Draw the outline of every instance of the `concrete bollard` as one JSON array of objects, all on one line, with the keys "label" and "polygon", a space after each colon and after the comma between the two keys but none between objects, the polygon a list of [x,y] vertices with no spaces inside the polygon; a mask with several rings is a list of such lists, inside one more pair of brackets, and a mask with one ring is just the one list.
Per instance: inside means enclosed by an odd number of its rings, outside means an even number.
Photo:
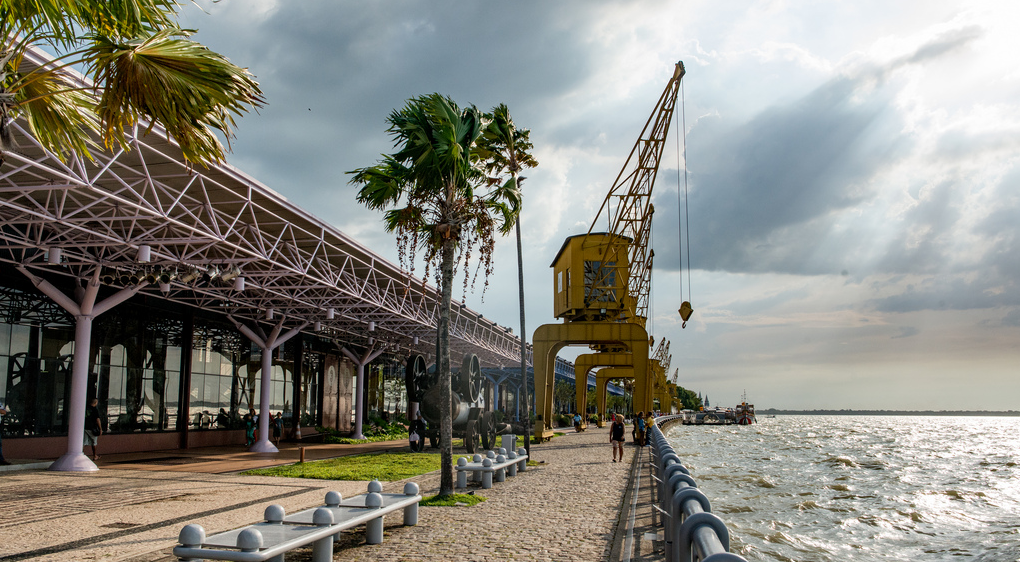
[{"label": "concrete bollard", "polygon": [[[476,471],[472,473],[472,481],[477,482],[481,482],[482,478],[481,474]],[[478,463],[482,462],[483,457],[479,454],[474,454],[472,458],[473,462]]]},{"label": "concrete bollard", "polygon": [[262,548],[264,541],[261,532],[253,528],[245,528],[237,535],[236,546],[242,552],[256,552]]},{"label": "concrete bollard", "polygon": [[[418,504],[416,503],[404,508],[403,521],[403,526],[413,526],[418,524]],[[416,496],[421,492],[418,484],[411,482],[407,482],[404,487],[403,493],[408,496]]]},{"label": "concrete bollard", "polygon": [[[182,528],[179,534],[179,542],[181,546],[189,548],[200,548],[205,541],[206,535],[203,526],[196,524],[188,524]],[[178,559],[182,562],[202,562],[202,559],[186,558],[188,559]]]},{"label": "concrete bollard", "polygon": [[[515,462],[507,467],[507,472],[508,476],[516,476],[517,473],[518,463]],[[512,451],[508,455],[508,460],[513,460],[517,458],[517,454]]]},{"label": "concrete bollard", "polygon": [[[457,470],[457,488],[467,488],[467,473],[462,470]],[[469,463],[465,457],[460,457],[457,462],[457,466],[465,466]]]},{"label": "concrete bollard", "polygon": [[[522,458],[518,465],[518,470],[522,472],[526,470],[527,464],[527,459]],[[528,454],[525,448],[522,447],[518,449],[517,454],[520,458]]]},{"label": "concrete bollard", "polygon": [[281,506],[277,504],[273,504],[264,509],[264,519],[266,523],[277,524],[282,524],[286,514],[285,509]]},{"label": "concrete bollard", "polygon": [[330,491],[326,493],[324,502],[327,507],[335,507],[339,506],[342,501],[342,494],[336,491]]},{"label": "concrete bollard", "polygon": [[[335,535],[330,535],[314,542],[312,550],[312,562],[331,562],[332,558]],[[329,509],[320,507],[313,512],[312,519],[313,525],[318,526],[331,526],[334,522],[332,513]]]},{"label": "concrete bollard", "polygon": [[[486,471],[482,473],[482,487],[485,489],[490,489],[492,486],[493,476],[493,472]],[[493,464],[492,459],[487,458],[482,461],[482,467],[490,468]]]},{"label": "concrete bollard", "polygon": [[[367,522],[365,531],[366,535],[366,544],[381,544],[383,541],[384,517],[380,516]],[[367,495],[365,502],[366,507],[371,508],[378,508],[382,506],[383,500],[381,495],[377,492],[372,492]]]},{"label": "concrete bollard", "polygon": [[377,480],[369,481],[367,488],[367,492],[371,493],[373,492],[377,493],[381,493],[383,489],[381,482]]},{"label": "concrete bollard", "polygon": [[[499,468],[495,474],[495,482],[504,482],[506,476],[505,472],[505,468]],[[506,459],[503,454],[496,456],[496,463],[505,463]]]}]

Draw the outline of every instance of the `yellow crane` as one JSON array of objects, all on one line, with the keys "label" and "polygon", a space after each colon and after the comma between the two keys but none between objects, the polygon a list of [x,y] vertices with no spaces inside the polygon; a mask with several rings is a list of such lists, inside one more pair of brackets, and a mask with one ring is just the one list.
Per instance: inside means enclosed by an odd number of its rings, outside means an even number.
[{"label": "yellow crane", "polygon": [[[649,349],[652,343],[645,329],[654,252],[649,246],[653,208],[651,201],[654,184],[685,69],[679,61],[622,169],[606,196],[588,232],[567,238],[552,263],[554,278],[554,315],[564,323],[540,325],[533,336],[537,418],[535,435],[538,439],[551,437],[552,429],[548,423],[553,413],[554,367],[556,353],[565,345],[587,345],[600,353],[591,354],[600,358],[584,362],[586,366],[604,366],[631,367],[634,380],[634,410],[652,411],[654,396],[661,397],[666,383],[660,360],[649,361]],[[586,391],[587,368],[582,378],[580,368],[576,379],[579,409],[586,402],[581,398]]]}]

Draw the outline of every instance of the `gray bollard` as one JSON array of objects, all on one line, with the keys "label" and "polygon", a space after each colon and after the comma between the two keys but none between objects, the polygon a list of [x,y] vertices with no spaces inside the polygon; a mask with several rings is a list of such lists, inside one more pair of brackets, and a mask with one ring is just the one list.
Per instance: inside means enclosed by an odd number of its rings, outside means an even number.
[{"label": "gray bollard", "polygon": [[[265,509],[264,514],[265,523],[282,525],[286,514],[285,509],[281,506],[277,504],[272,504]],[[269,559],[267,562],[285,562],[284,553]]]},{"label": "gray bollard", "polygon": [[[493,476],[493,472],[486,471],[482,473],[482,487],[485,489],[490,489],[492,486]],[[487,458],[482,461],[482,466],[488,468],[492,466],[492,459]]]},{"label": "gray bollard", "polygon": [[[467,488],[467,473],[462,470],[457,470],[457,488]],[[469,463],[465,457],[460,457],[457,462],[457,466],[465,466]]]},{"label": "gray bollard", "polygon": [[[331,562],[333,551],[333,544],[335,535],[329,535],[314,542],[312,552],[312,562]],[[313,512],[312,521],[315,526],[330,526],[334,523],[332,512],[326,508],[320,507]]]},{"label": "gray bollard", "polygon": [[[205,541],[206,535],[203,526],[196,524],[188,524],[182,528],[179,534],[179,542],[181,546],[189,548],[200,548]],[[179,562],[202,562],[202,559],[188,558],[180,558]]]},{"label": "gray bollard", "polygon": [[[418,502],[404,508],[403,521],[403,526],[413,526],[418,524]],[[405,484],[403,492],[408,496],[416,496],[421,492],[418,484],[411,482]]]},{"label": "gray bollard", "polygon": [[[518,464],[519,463],[515,462],[507,467],[507,472],[508,476],[516,476],[517,472]],[[508,455],[508,459],[513,460],[517,458],[517,454],[512,451]]]},{"label": "gray bollard", "polygon": [[330,491],[326,493],[324,502],[327,507],[335,507],[339,506],[342,501],[342,494],[336,491]]},{"label": "gray bollard", "polygon": [[244,529],[237,535],[236,546],[242,552],[256,552],[262,548],[264,541],[261,532],[251,527]]},{"label": "gray bollard", "polygon": [[[522,458],[518,465],[518,470],[522,472],[526,470],[527,463],[527,459]],[[520,457],[528,454],[525,448],[522,447],[518,449],[517,454]]]},{"label": "gray bollard", "polygon": [[496,452],[492,450],[490,450],[486,452],[486,458],[493,459],[497,456]]},{"label": "gray bollard", "polygon": [[[365,531],[367,544],[381,544],[383,541],[384,520],[382,514],[380,516],[367,522]],[[378,508],[382,506],[383,500],[381,495],[376,492],[372,492],[367,495],[365,503],[368,508]]]},{"label": "gray bollard", "polygon": [[367,492],[371,493],[373,492],[377,493],[381,493],[383,489],[381,482],[377,480],[369,481],[367,488]]},{"label": "gray bollard", "polygon": [[[505,468],[500,468],[496,471],[495,478],[495,482],[504,482],[506,476],[505,472]],[[496,456],[496,463],[505,463],[506,459],[503,454]]]},{"label": "gray bollard", "polygon": [[[476,471],[472,473],[472,481],[477,482],[481,482],[482,476],[480,472]],[[482,462],[483,457],[479,454],[474,454],[472,458],[473,462],[478,463]]]}]

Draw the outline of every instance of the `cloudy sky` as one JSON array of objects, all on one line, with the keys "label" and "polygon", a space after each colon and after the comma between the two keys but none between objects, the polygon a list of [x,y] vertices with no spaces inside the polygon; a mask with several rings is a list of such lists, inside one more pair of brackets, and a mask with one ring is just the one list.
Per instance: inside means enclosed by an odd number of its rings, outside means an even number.
[{"label": "cloudy sky", "polygon": [[[681,136],[672,130],[655,190],[655,267],[649,332],[668,339],[681,385],[708,395],[716,405],[733,405],[744,389],[759,408],[1020,409],[1020,66],[1016,65],[1020,3],[1010,0],[676,2],[663,0],[470,2],[452,1],[223,0],[186,9],[181,25],[199,30],[196,38],[257,75],[270,105],[241,120],[229,162],[396,262],[394,238],[382,231],[380,214],[359,208],[346,171],[372,164],[391,147],[384,118],[411,97],[436,91],[485,110],[506,102],[519,126],[530,128],[540,166],[527,172],[523,218],[528,331],[553,321],[551,260],[566,236],[585,232],[679,59],[685,63],[683,120],[686,128],[688,208],[677,201],[684,184]],[[510,238],[499,242],[495,275],[483,300],[480,290],[467,297],[470,306],[518,332],[515,246]],[[681,288],[678,215],[689,214],[690,254],[684,249]],[[677,315],[681,290],[697,311],[684,330]],[[587,350],[561,352],[568,359]]]}]

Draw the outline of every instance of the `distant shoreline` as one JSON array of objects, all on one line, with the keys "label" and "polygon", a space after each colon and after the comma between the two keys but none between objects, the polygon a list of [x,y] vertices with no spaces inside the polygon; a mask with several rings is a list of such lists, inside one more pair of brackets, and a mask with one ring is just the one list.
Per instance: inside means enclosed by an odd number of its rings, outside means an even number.
[{"label": "distant shoreline", "polygon": [[758,416],[767,415],[874,415],[897,416],[986,416],[990,417],[1005,416],[1020,416],[1020,411],[1015,410],[1003,411],[977,411],[971,410],[949,411],[944,410],[936,411],[929,410],[923,411],[888,410],[790,410],[767,409],[757,411]]}]

